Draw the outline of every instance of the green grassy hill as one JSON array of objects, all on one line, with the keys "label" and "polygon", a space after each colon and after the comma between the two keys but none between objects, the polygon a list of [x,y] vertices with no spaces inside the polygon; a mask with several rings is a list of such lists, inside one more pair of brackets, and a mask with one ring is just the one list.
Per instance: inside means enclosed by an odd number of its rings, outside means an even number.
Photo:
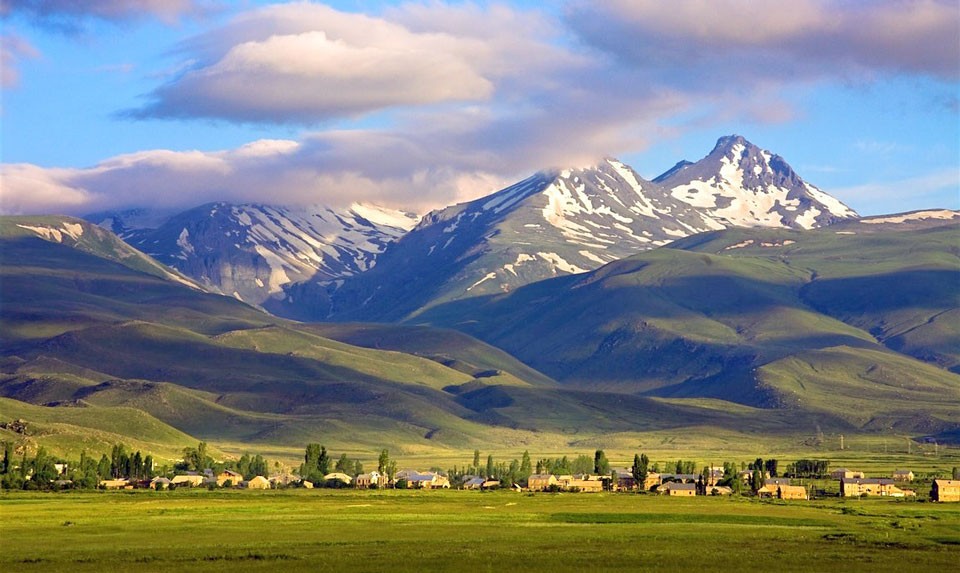
[{"label": "green grassy hill", "polygon": [[114,444],[123,443],[134,450],[153,453],[159,459],[173,460],[181,458],[183,449],[197,444],[196,438],[174,428],[139,409],[130,407],[98,407],[94,406],[53,408],[38,406],[7,398],[0,398],[0,421],[24,420],[28,423],[22,433],[0,427],[0,440],[15,443],[18,448],[33,452],[40,445],[57,454],[77,460],[85,449],[90,455],[109,452]]},{"label": "green grassy hill", "polygon": [[[94,422],[117,411],[141,413],[144,419],[178,428],[177,441],[158,439],[164,451],[174,452],[200,439],[222,444],[297,447],[319,439],[331,446],[375,449],[386,446],[411,449],[466,447],[481,443],[522,441],[522,432],[488,427],[474,411],[458,403],[456,395],[446,390],[475,382],[523,387],[550,385],[554,382],[508,356],[465,335],[418,329],[418,335],[395,349],[364,348],[321,336],[323,329],[274,318],[233,299],[205,293],[93,225],[66,217],[0,219],[0,286],[2,341],[0,363],[0,395],[46,408],[25,411],[33,419],[38,411],[55,420],[59,412],[85,416],[68,434],[76,438],[86,431],[101,434],[100,443],[115,439],[135,444],[143,432],[134,426],[109,435]],[[421,356],[408,353],[418,349],[415,339],[424,340]],[[50,445],[60,449],[67,440],[50,438]]]},{"label": "green grassy hill", "polygon": [[536,283],[507,294],[460,301],[428,310],[417,319],[433,325],[457,328],[500,347],[571,388],[691,399],[705,397],[824,416],[830,425],[936,433],[960,426],[960,376],[956,375],[960,334],[956,319],[960,310],[960,227],[954,223],[904,229],[847,224],[840,230],[735,229],[690,237],[663,248],[609,264],[595,272]]},{"label": "green grassy hill", "polygon": [[22,418],[39,431],[29,436],[3,431],[2,437],[27,448],[45,445],[57,452],[104,451],[117,441],[170,458],[202,438],[225,451],[296,451],[314,440],[340,451],[374,452],[385,446],[399,454],[457,459],[458,452],[473,450],[565,452],[572,448],[615,447],[627,451],[649,443],[671,451],[681,445],[707,450],[805,447],[810,436],[826,433],[954,436],[960,427],[960,377],[948,370],[957,364],[956,291],[950,288],[957,277],[956,227],[839,235],[832,231],[739,230],[703,235],[611,264],[591,273],[535,283],[508,294],[440,304],[419,317],[429,325],[303,324],[275,318],[231,298],[208,294],[92,225],[66,218],[1,218],[0,227],[0,389],[0,423]]}]

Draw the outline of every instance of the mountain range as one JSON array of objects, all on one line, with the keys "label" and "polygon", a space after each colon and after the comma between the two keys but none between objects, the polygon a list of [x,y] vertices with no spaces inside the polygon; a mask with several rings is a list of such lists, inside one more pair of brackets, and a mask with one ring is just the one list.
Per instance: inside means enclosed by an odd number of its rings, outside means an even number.
[{"label": "mountain range", "polygon": [[132,245],[200,282],[210,289],[258,305],[277,315],[304,320],[397,320],[436,303],[507,291],[546,278],[596,269],[605,264],[692,234],[737,226],[812,228],[855,217],[857,213],[800,178],[783,159],[737,136],[722,137],[708,156],[695,163],[683,162],[651,182],[620,161],[609,158],[592,167],[541,172],[482,199],[430,212],[417,223],[414,215],[360,204],[340,210],[321,206],[300,207],[214,203],[163,218],[142,212],[93,214],[86,218],[112,229]]},{"label": "mountain range", "polygon": [[[557,452],[572,446],[635,447],[638,440],[673,440],[692,427],[715,448],[775,439],[795,446],[824,431],[869,436],[891,433],[950,441],[960,436],[960,212],[937,210],[864,218],[798,177],[782,159],[731,135],[698,163],[683,162],[651,182],[610,158],[593,167],[543,172],[481,199],[429,213],[416,224],[410,215],[359,204],[343,209],[216,203],[179,213],[135,211],[95,214],[84,220],[56,216],[0,218],[0,421],[23,416],[35,422],[34,434],[14,435],[0,426],[0,439],[68,448],[123,441],[174,456],[184,442],[203,438],[230,452],[250,444],[283,449],[322,437],[327,444],[373,452],[389,443],[406,452],[530,446]],[[69,411],[60,423],[49,411]],[[289,319],[326,319],[322,324]]]}]

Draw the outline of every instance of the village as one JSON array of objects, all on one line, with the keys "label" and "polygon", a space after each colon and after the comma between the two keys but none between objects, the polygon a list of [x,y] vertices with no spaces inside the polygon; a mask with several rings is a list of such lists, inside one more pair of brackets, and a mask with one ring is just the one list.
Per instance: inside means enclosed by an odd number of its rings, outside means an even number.
[{"label": "village", "polygon": [[263,456],[244,454],[240,458],[217,463],[210,455],[207,443],[201,442],[195,447],[188,447],[173,467],[156,465],[152,456],[129,451],[120,443],[98,460],[83,453],[78,463],[52,458],[41,447],[32,459],[23,454],[18,463],[11,444],[5,442],[0,463],[0,485],[4,489],[62,490],[77,489],[123,490],[146,489],[159,491],[187,488],[262,490],[289,489],[344,489],[445,490],[568,493],[632,492],[670,497],[741,496],[791,501],[802,501],[831,497],[854,498],[872,497],[927,500],[937,502],[960,502],[960,468],[954,467],[947,478],[941,475],[943,471],[918,475],[908,469],[898,469],[887,475],[868,477],[864,472],[843,467],[830,470],[828,460],[800,459],[782,466],[776,458],[703,466],[698,472],[696,462],[680,460],[652,463],[646,454],[635,454],[631,467],[612,466],[601,448],[589,456],[532,459],[526,450],[519,459],[497,463],[490,454],[483,465],[479,450],[474,450],[472,463],[444,471],[434,466],[428,470],[400,469],[386,448],[380,451],[375,471],[364,471],[361,461],[342,454],[335,460],[321,443],[307,444],[302,462],[295,470],[276,462],[271,465]]},{"label": "village", "polygon": [[[609,492],[640,492],[673,497],[751,495],[761,498],[784,500],[810,500],[811,496],[807,487],[794,478],[773,477],[764,471],[760,483],[755,484],[755,472],[748,470],[738,472],[735,483],[724,479],[724,467],[711,467],[708,474],[680,474],[647,472],[641,483],[629,468],[614,468],[609,475],[586,474],[558,475],[547,473],[531,474],[524,483],[509,483],[483,476],[466,475],[453,485],[448,477],[439,472],[407,469],[397,471],[392,478],[377,471],[351,476],[342,472],[333,472],[323,475],[323,481],[315,483],[291,473],[266,476],[258,475],[246,480],[243,475],[233,470],[187,472],[168,477],[158,476],[148,480],[113,479],[101,480],[98,487],[108,490],[147,488],[157,490],[181,488],[230,488],[260,490],[292,488],[416,489],[420,490],[451,489],[481,491],[507,489],[518,492],[590,493]],[[898,470],[888,477],[865,477],[863,472],[842,468],[830,472],[830,477],[838,486],[839,497],[855,498],[866,497],[915,498],[918,491],[905,487],[915,480],[912,470]],[[935,502],[960,502],[960,479],[932,479],[929,500]]]}]

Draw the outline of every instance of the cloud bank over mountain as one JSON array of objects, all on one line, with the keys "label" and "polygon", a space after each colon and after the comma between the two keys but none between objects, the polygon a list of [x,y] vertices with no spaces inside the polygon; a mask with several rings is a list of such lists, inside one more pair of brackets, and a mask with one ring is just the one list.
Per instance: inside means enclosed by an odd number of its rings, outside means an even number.
[{"label": "cloud bank over mountain", "polygon": [[[280,139],[267,137],[233,149],[139,151],[112,157],[86,168],[45,168],[30,164],[6,164],[0,208],[6,213],[69,212],[134,205],[184,206],[202,200],[346,204],[356,199],[426,209],[476,197],[540,168],[587,166],[603,157],[640,152],[655,142],[720,122],[764,125],[790,123],[804,112],[792,93],[818,85],[869,84],[893,77],[923,78],[937,82],[957,82],[959,22],[953,2],[932,0],[859,3],[834,0],[807,0],[771,3],[761,9],[743,0],[657,2],[580,0],[553,12],[490,4],[406,3],[361,14],[308,1],[244,9],[180,42],[169,52],[180,72],[153,86],[140,106],[117,110],[118,121],[174,121],[303,129]],[[82,21],[94,17],[119,22],[140,13],[168,22],[214,9],[212,2],[130,0],[107,2],[6,2],[4,11]],[[16,60],[31,53],[4,42],[4,86],[16,84]]]}]

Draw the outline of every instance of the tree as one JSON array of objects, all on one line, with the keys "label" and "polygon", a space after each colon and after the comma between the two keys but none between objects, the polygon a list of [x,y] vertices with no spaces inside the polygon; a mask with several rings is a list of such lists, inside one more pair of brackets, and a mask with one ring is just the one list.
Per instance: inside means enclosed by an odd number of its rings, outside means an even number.
[{"label": "tree", "polygon": [[528,451],[524,450],[519,467],[518,480],[526,480],[532,473],[532,468],[531,459]]},{"label": "tree", "polygon": [[250,465],[250,473],[252,474],[251,478],[259,475],[262,476],[266,476],[269,471],[269,463],[259,454],[257,454],[252,461]]},{"label": "tree", "polygon": [[[571,469],[562,473],[587,474],[592,472],[594,468],[594,464],[595,460],[588,455],[582,454],[577,457],[571,464],[567,462]],[[567,461],[565,457],[563,461]]]},{"label": "tree", "polygon": [[321,450],[320,455],[318,461],[318,471],[323,475],[330,473],[329,471],[330,457],[326,450],[324,446],[321,446]]},{"label": "tree", "polygon": [[486,463],[486,477],[489,479],[493,477],[495,472],[493,456],[492,455],[488,455]]},{"label": "tree", "polygon": [[953,467],[952,470],[952,476],[954,480],[960,480],[960,467]]},{"label": "tree", "polygon": [[37,452],[33,464],[34,473],[33,471],[32,479],[38,486],[45,489],[49,487],[51,482],[58,478],[58,473],[55,466],[54,459],[48,455],[44,447],[40,447]]},{"label": "tree", "polygon": [[4,442],[4,453],[2,463],[0,466],[0,474],[6,474],[11,472],[13,466],[14,448],[13,444],[10,442]]},{"label": "tree", "polygon": [[606,475],[610,474],[610,465],[602,449],[597,449],[594,456],[593,473],[597,475]]},{"label": "tree", "polygon": [[151,479],[155,476],[153,475],[154,461],[151,454],[147,454],[143,461],[143,468],[144,468],[142,477],[145,479]]},{"label": "tree", "polygon": [[647,477],[649,460],[645,454],[639,455],[635,454],[633,464],[631,468],[631,474],[636,482],[639,489],[643,491],[645,482]]},{"label": "tree", "polygon": [[126,477],[127,473],[126,471],[129,464],[129,458],[123,444],[117,444],[112,447],[110,461],[111,465],[110,470],[110,475],[115,479],[122,477]]},{"label": "tree", "polygon": [[752,475],[751,482],[751,490],[755,495],[765,484],[765,480],[761,469],[755,468]]},{"label": "tree", "polygon": [[364,473],[364,469],[362,464],[359,459],[354,460],[353,470],[352,474],[354,477],[363,473]]},{"label": "tree", "polygon": [[[322,481],[324,476],[329,473],[329,456],[324,446],[316,443],[309,443],[306,448],[304,458],[304,462],[301,468],[300,474],[303,479],[314,483],[318,483]],[[266,469],[263,470],[265,476]]]},{"label": "tree", "polygon": [[201,441],[196,448],[187,447],[183,451],[184,462],[187,470],[201,471],[209,467],[212,463],[212,459],[208,453],[208,447],[206,443]]},{"label": "tree", "polygon": [[393,482],[395,476],[397,472],[397,463],[391,459],[387,464],[385,468],[385,472],[390,482]]},{"label": "tree", "polygon": [[141,453],[138,449],[130,459],[130,471],[127,477],[137,480],[141,479],[143,474],[143,462]]},{"label": "tree", "polygon": [[99,462],[97,467],[98,481],[103,480],[111,476],[111,461],[106,454],[103,454]]},{"label": "tree", "polygon": [[480,451],[476,448],[473,455],[473,473],[480,474]]},{"label": "tree", "polygon": [[769,459],[765,461],[764,468],[771,477],[778,477],[778,459]]},{"label": "tree", "polygon": [[378,466],[377,470],[381,475],[386,474],[387,468],[390,462],[389,453],[387,449],[383,449],[380,454],[378,460]]},{"label": "tree", "polygon": [[335,471],[343,473],[349,473],[352,466],[347,455],[343,453],[338,460],[335,465]]}]

